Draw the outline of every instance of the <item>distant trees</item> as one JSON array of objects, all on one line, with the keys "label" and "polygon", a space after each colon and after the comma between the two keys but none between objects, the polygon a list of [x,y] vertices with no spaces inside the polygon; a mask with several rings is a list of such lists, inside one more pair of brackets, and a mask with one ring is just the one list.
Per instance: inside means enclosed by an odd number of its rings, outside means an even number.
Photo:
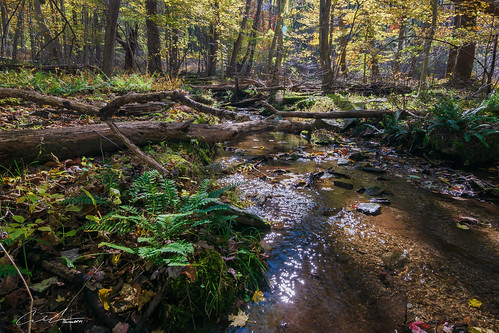
[{"label": "distant trees", "polygon": [[379,80],[398,82],[412,80],[430,83],[447,77],[457,82],[469,82],[476,79],[484,84],[495,85],[497,81],[497,39],[499,8],[496,0],[459,0],[443,3],[433,0],[393,0],[389,2],[372,0],[168,0],[5,0],[0,2],[1,26],[0,58],[26,62],[23,65],[93,65],[99,67],[108,75],[112,75],[115,65],[122,69],[154,73],[166,72],[175,76],[184,70],[212,76],[216,75],[227,77],[257,74],[277,85],[283,75],[290,77],[306,74],[321,80],[325,90],[338,80],[374,81]]}]

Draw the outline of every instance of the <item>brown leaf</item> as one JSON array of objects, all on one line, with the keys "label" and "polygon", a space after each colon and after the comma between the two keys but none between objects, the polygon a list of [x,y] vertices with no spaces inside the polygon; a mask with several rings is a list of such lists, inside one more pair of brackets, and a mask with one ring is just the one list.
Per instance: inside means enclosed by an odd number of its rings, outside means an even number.
[{"label": "brown leaf", "polygon": [[185,271],[183,272],[187,277],[190,281],[192,283],[196,281],[197,277],[197,272],[196,267],[190,264],[186,266],[185,267]]}]

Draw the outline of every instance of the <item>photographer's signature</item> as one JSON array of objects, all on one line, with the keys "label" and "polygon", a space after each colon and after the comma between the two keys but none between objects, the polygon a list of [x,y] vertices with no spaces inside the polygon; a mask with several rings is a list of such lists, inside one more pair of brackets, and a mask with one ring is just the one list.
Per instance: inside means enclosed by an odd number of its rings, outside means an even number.
[{"label": "photographer's signature", "polygon": [[63,311],[57,312],[49,312],[37,314],[37,310],[34,310],[25,314],[18,318],[16,325],[21,326],[29,323],[30,319],[30,313],[31,315],[31,323],[46,322],[52,324],[59,322],[66,324],[76,324],[83,323],[86,317],[76,317],[68,316],[70,317],[65,316],[68,309],[66,307]]}]

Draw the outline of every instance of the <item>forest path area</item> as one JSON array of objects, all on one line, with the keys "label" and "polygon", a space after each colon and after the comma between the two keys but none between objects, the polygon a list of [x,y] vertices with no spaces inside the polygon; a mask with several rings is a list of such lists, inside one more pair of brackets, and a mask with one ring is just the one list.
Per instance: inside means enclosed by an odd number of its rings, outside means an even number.
[{"label": "forest path area", "polygon": [[440,333],[446,321],[458,329],[459,325],[493,330],[499,326],[498,300],[499,258],[499,209],[495,203],[466,197],[472,193],[469,180],[488,182],[494,186],[498,181],[493,169],[483,171],[485,178],[480,179],[472,174],[434,166],[427,160],[399,155],[393,150],[372,142],[363,142],[342,138],[342,143],[326,146],[312,145],[301,137],[276,133],[251,136],[239,142],[228,144],[219,161],[226,168],[237,166],[238,172],[222,179],[221,184],[242,183],[238,187],[255,212],[273,223],[272,230],[264,236],[262,243],[268,256],[267,265],[270,288],[264,295],[264,300],[249,307],[249,318],[245,328],[235,329],[231,332],[391,332],[410,332],[407,328],[415,322],[422,321],[421,327],[438,327]]}]

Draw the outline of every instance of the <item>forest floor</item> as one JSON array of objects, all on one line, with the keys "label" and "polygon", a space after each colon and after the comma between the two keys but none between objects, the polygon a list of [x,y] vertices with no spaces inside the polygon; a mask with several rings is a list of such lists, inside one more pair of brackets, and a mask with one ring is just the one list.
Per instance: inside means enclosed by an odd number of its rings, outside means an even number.
[{"label": "forest floor", "polygon": [[[364,237],[349,237],[350,250],[338,249],[338,258],[344,267],[349,267],[366,293],[371,290],[370,300],[375,295],[377,314],[387,326],[391,320],[398,325],[420,320],[430,325],[442,327],[445,321],[490,329],[499,328],[499,291],[497,287],[497,251],[499,247],[499,229],[497,197],[489,192],[483,192],[484,188],[499,188],[499,166],[495,164],[472,170],[457,170],[448,162],[398,153],[394,148],[381,145],[375,139],[369,140],[353,136],[347,141],[356,141],[363,153],[353,156],[348,148],[336,148],[332,154],[352,165],[383,170],[387,177],[401,178],[429,194],[439,196],[444,207],[438,208],[452,213],[452,218],[434,221],[429,231],[425,231],[427,224],[410,225],[395,205],[387,206],[381,215],[366,217],[363,233],[378,235],[374,238]],[[121,261],[114,256],[109,258],[94,260],[95,267],[84,266],[88,274],[98,274],[97,286],[103,281],[113,281],[113,295],[133,322],[140,322],[140,318],[134,318],[153,297],[150,291],[161,292],[141,274],[150,270],[144,263]],[[74,115],[61,115],[48,108],[23,103],[19,105],[0,106],[0,126],[6,130],[31,128],[77,126],[95,123],[91,118]],[[89,190],[96,186],[89,178],[89,185],[78,180],[71,170],[77,168],[85,169],[90,164],[99,165],[98,159],[90,163],[76,156],[74,160],[49,162],[44,166],[29,166],[22,176],[29,184],[51,190],[55,187],[85,187]],[[92,318],[92,313],[77,304],[83,304],[82,295],[74,295],[70,288],[60,287],[64,284],[57,279],[47,282],[52,276],[35,270],[29,280],[45,283],[36,287],[39,293],[35,301],[35,308],[42,312],[59,311],[61,304],[70,300],[72,317]],[[28,304],[26,292],[17,278],[10,276],[0,283],[2,309],[7,306],[0,330],[13,328],[21,332],[22,328],[5,321],[14,314],[24,314]],[[193,111],[189,108],[174,106],[168,113],[136,117],[141,120],[163,120],[184,121],[190,119]],[[70,239],[57,245],[57,253],[70,250],[76,246],[81,247],[80,256],[100,252],[95,240],[89,237],[86,244],[74,244]],[[114,163],[130,165],[124,177],[128,179],[143,168],[132,160],[125,162],[119,158]],[[3,179],[4,188],[28,186],[14,179],[17,175],[6,173]],[[473,239],[487,240],[487,249],[495,249],[496,253],[479,253],[483,248],[466,239],[468,234]],[[35,330],[44,331],[54,323],[41,320],[33,325]],[[12,197],[2,192],[2,205],[19,201],[11,190]],[[486,215],[478,217],[467,213],[467,207],[482,208]],[[410,249],[410,261],[399,260],[401,249]],[[180,181],[188,188],[193,186],[187,176]],[[46,233],[41,243],[50,243],[55,241]],[[200,242],[195,245],[204,250],[212,248],[207,244]],[[50,252],[55,248],[49,244],[43,251]],[[35,207],[31,213],[42,215],[47,212],[37,212]],[[386,259],[386,253],[392,253],[394,257]],[[358,202],[350,202],[351,209]],[[127,311],[134,306],[138,311]],[[4,256],[1,264],[7,264]],[[167,274],[179,275],[178,271]],[[24,249],[18,247],[17,254]],[[454,258],[451,253],[459,253]],[[127,293],[136,295],[130,298]],[[382,238],[386,243],[379,243]]]}]

